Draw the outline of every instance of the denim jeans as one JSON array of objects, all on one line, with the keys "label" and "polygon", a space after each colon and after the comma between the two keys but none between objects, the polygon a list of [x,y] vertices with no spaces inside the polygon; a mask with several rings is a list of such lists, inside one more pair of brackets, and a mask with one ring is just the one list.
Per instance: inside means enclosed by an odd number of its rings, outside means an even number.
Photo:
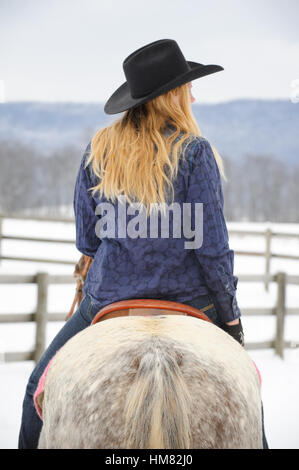
[{"label": "denim jeans", "polygon": [[220,327],[221,323],[218,316],[216,308],[214,304],[213,298],[212,296],[207,294],[208,295],[201,295],[189,301],[185,301],[184,303],[200,310],[201,309],[209,318],[215,325]]},{"label": "denim jeans", "polygon": [[[38,384],[40,378],[50,360],[55,354],[69,339],[82,330],[90,325],[91,321],[99,310],[97,306],[93,304],[91,297],[87,294],[83,298],[79,307],[55,337],[42,356],[31,374],[27,385],[23,405],[23,410],[21,426],[19,436],[19,449],[36,449],[38,445],[38,441],[42,426],[42,421],[39,417],[34,407],[33,396]],[[212,297],[209,295],[202,295],[184,303],[199,309],[204,309],[204,313],[218,326],[220,325],[219,321],[217,317],[217,312],[214,306]],[[268,448],[264,431],[263,408],[262,409],[263,438],[264,448]],[[172,300],[166,298],[162,300]]]},{"label": "denim jeans", "polygon": [[38,384],[40,378],[50,360],[55,354],[69,339],[82,330],[90,325],[92,319],[99,309],[93,305],[92,300],[87,294],[82,300],[79,307],[58,333],[46,350],[35,367],[29,378],[23,403],[23,410],[21,426],[19,436],[19,449],[36,449],[38,445],[38,441],[42,426],[42,421],[39,417],[34,407],[33,396]]}]

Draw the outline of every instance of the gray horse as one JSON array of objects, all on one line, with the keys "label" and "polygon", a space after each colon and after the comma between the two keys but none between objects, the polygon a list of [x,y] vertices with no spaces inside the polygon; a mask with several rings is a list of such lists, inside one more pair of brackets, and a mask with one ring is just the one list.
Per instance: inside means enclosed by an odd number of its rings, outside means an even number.
[{"label": "gray horse", "polygon": [[51,364],[45,380],[44,391],[38,397],[38,403],[42,410],[43,424],[39,442],[39,448],[174,449],[262,448],[261,400],[259,378],[254,364],[246,351],[231,337],[215,325],[193,317],[177,315],[139,316],[113,318],[90,326],[73,337],[58,351]]}]

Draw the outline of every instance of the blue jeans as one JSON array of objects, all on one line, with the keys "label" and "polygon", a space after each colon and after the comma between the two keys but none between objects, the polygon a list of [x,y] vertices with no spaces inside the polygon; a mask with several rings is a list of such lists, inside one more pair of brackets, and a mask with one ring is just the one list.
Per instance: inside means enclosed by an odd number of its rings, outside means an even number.
[{"label": "blue jeans", "polygon": [[43,373],[45,368],[51,359],[55,354],[69,339],[82,330],[90,325],[93,317],[99,309],[93,305],[90,297],[87,294],[82,300],[79,307],[65,324],[53,340],[40,359],[30,376],[26,389],[23,405],[23,409],[21,425],[19,436],[19,449],[36,449],[38,445],[38,441],[42,426],[42,421],[39,417],[34,407],[33,396],[37,387],[39,380]]},{"label": "blue jeans", "polygon": [[[23,409],[21,425],[19,436],[19,449],[36,449],[38,445],[38,441],[42,426],[42,421],[39,417],[34,407],[33,396],[37,387],[39,380],[43,373],[47,365],[51,359],[56,353],[69,339],[82,330],[90,325],[99,308],[93,304],[91,297],[87,294],[83,298],[79,307],[72,316],[65,324],[53,340],[44,353],[35,367],[29,378],[23,403]],[[214,306],[212,297],[208,295],[203,295],[184,303],[199,309],[201,308],[208,307],[204,312],[216,325],[220,325],[217,316],[217,312]],[[266,439],[264,436],[264,448],[265,446]],[[264,435],[264,423],[263,426],[263,437]],[[171,300],[166,298],[162,300]]]}]

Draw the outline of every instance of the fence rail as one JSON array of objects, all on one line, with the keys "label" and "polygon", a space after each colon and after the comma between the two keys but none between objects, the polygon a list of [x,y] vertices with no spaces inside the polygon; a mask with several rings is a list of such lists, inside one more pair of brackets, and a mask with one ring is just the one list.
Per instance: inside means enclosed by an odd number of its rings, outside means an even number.
[{"label": "fence rail", "polygon": [[[37,284],[37,306],[35,312],[26,314],[22,313],[10,314],[4,313],[0,314],[0,323],[36,322],[35,348],[33,351],[13,352],[7,352],[4,357],[6,362],[33,360],[37,362],[46,348],[46,326],[48,321],[64,321],[66,317],[67,312],[59,313],[49,313],[47,308],[48,298],[48,289],[50,284],[67,284],[74,283],[74,277],[65,275],[51,275],[45,272],[40,272],[35,275],[0,275],[0,284]],[[247,316],[253,316],[276,315],[276,334],[274,340],[259,342],[250,342],[245,345],[246,350],[274,348],[277,354],[283,358],[285,348],[298,346],[296,342],[288,341],[284,341],[284,327],[286,315],[299,315],[299,308],[286,308],[286,287],[290,284],[299,284],[299,276],[288,275],[283,272],[276,273],[278,274],[265,276],[261,275],[238,275],[239,282],[273,282],[277,284],[277,295],[275,307],[269,308],[246,308],[242,309],[242,315]]]},{"label": "fence rail", "polygon": [[[239,282],[263,282],[267,291],[271,282],[277,283],[277,294],[276,305],[272,308],[242,308],[242,315],[249,316],[276,315],[276,335],[273,340],[246,344],[246,349],[256,349],[273,348],[283,358],[284,347],[295,347],[296,343],[284,341],[284,327],[286,315],[299,315],[299,308],[286,308],[286,285],[291,284],[299,284],[299,276],[288,275],[284,273],[270,274],[271,258],[279,258],[293,260],[299,260],[299,256],[287,254],[271,253],[271,243],[273,238],[299,239],[299,234],[274,231],[269,228],[263,231],[259,230],[248,231],[233,229],[229,229],[229,235],[246,236],[263,236],[265,240],[265,251],[250,251],[234,250],[236,255],[265,257],[265,270],[263,275],[238,275]],[[27,352],[6,352],[5,361],[38,360],[45,348],[46,334],[46,325],[48,321],[63,321],[68,313],[49,313],[47,309],[48,295],[48,288],[50,284],[63,284],[74,283],[74,277],[63,275],[50,275],[46,273],[38,273],[34,275],[0,275],[0,284],[37,284],[37,304],[36,311],[32,313],[0,314],[0,323],[36,322],[35,350]],[[64,218],[9,214],[0,213],[0,260],[36,262],[70,265],[74,265],[77,261],[47,258],[8,256],[2,253],[2,240],[9,240],[29,242],[68,244],[74,245],[75,241],[71,239],[33,237],[7,234],[3,232],[3,220],[8,219],[14,219],[47,222],[74,223],[74,218]]]},{"label": "fence rail", "polygon": [[[31,242],[48,243],[69,244],[74,245],[75,239],[47,238],[22,236],[18,235],[11,235],[3,233],[3,220],[9,219],[29,220],[43,222],[52,222],[69,223],[74,224],[74,218],[63,218],[22,215],[15,215],[0,213],[0,260],[14,261],[35,262],[69,265],[74,265],[77,261],[59,259],[11,256],[7,256],[2,253],[1,244],[2,240],[10,240]],[[228,229],[229,236],[233,235],[242,236],[261,236],[265,238],[265,247],[264,251],[256,251],[234,250],[235,255],[246,256],[265,257],[265,271],[264,269],[265,279],[264,284],[267,291],[269,290],[269,282],[267,276],[269,276],[271,271],[270,267],[272,258],[287,259],[297,261],[299,260],[299,255],[295,255],[271,252],[271,244],[273,238],[299,239],[299,233],[288,233],[275,231],[268,228],[265,230],[252,230],[248,231],[235,229]]]}]

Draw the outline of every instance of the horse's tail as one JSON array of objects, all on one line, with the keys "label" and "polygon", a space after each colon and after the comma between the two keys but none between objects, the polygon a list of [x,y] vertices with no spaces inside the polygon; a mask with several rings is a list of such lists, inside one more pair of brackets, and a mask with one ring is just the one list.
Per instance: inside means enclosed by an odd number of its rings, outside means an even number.
[{"label": "horse's tail", "polygon": [[191,397],[179,366],[180,358],[176,352],[168,352],[156,342],[143,356],[140,361],[135,378],[128,394],[125,409],[125,448],[162,448],[169,449],[190,448],[191,442],[191,428],[190,419]]}]

